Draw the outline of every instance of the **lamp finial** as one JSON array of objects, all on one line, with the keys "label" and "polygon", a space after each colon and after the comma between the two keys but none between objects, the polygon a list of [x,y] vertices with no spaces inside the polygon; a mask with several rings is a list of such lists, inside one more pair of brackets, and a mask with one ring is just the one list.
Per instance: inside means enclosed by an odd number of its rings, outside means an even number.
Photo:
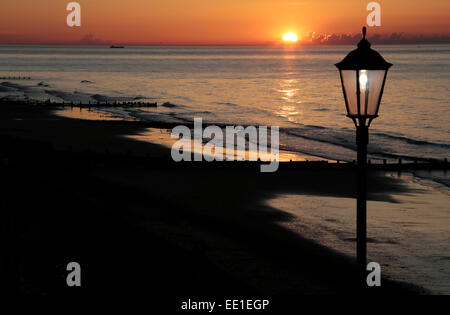
[{"label": "lamp finial", "polygon": [[363,35],[363,39],[367,38],[366,37],[367,28],[364,26],[362,30]]}]

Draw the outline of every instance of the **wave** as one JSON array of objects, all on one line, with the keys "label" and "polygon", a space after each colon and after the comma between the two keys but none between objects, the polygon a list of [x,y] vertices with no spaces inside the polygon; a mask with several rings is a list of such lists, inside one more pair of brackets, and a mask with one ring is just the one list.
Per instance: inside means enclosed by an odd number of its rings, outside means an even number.
[{"label": "wave", "polygon": [[2,85],[0,85],[0,92],[13,92],[17,90],[13,87],[6,86]]},{"label": "wave", "polygon": [[430,181],[437,183],[446,187],[450,187],[450,178],[447,174],[446,172],[440,172],[434,171],[436,172],[422,171],[413,171],[412,174],[418,178]]},{"label": "wave", "polygon": [[[280,128],[280,140],[285,149],[303,154],[307,154],[332,160],[345,160],[350,161],[354,159],[356,150],[355,132],[353,128],[348,128],[328,127],[313,125],[304,125],[296,122],[296,127]],[[370,138],[370,145],[368,149],[368,155],[375,159],[397,159],[425,161],[431,157],[436,158],[442,158],[448,156],[449,145],[411,139],[405,136],[396,136],[378,132],[374,132]],[[175,111],[168,113],[156,113],[147,111],[129,113],[134,117],[141,120],[160,121],[175,123],[183,123],[191,125],[193,121],[193,117],[202,116],[212,118],[219,118],[211,121],[206,118],[203,119],[204,126],[211,124],[221,127],[230,125],[230,121],[223,120],[216,116],[214,112],[206,111]],[[253,124],[239,124],[245,127]],[[422,149],[425,145],[429,148],[426,150]],[[299,141],[301,139],[308,141]]]},{"label": "wave", "polygon": [[[392,135],[379,132],[370,133],[370,145],[368,148],[368,153],[373,156],[391,159],[428,160],[430,156],[425,156],[431,153],[431,157],[439,156],[439,158],[447,157],[449,153],[450,145],[446,144],[422,140],[417,140],[402,136]],[[321,126],[307,125],[297,124],[297,128],[283,128],[279,130],[288,136],[306,139],[345,148],[356,152],[355,131],[351,129],[337,128],[329,128]],[[330,158],[333,158],[333,152],[330,152]]]},{"label": "wave", "polygon": [[174,108],[178,107],[178,106],[174,104],[169,102],[166,102],[161,105],[161,106],[169,108]]},{"label": "wave", "polygon": [[370,134],[391,139],[397,140],[404,141],[407,143],[415,145],[420,145],[435,146],[450,149],[450,144],[436,143],[423,140],[418,140],[412,139],[402,136],[398,136],[377,132]]},{"label": "wave", "polygon": [[213,104],[222,105],[234,107],[238,106],[238,105],[233,103],[227,102],[216,102]]},{"label": "wave", "polygon": [[25,91],[31,88],[30,87],[30,86],[21,85],[16,83],[8,82],[10,81],[6,81],[1,83],[0,84],[1,86],[9,88],[20,91]]},{"label": "wave", "polygon": [[50,84],[44,82],[40,82],[34,85],[23,85],[7,81],[0,83],[0,92],[3,99],[20,100],[30,100],[45,101],[50,100],[56,102],[72,102],[76,103],[80,102],[84,103],[93,102],[129,102],[141,100],[148,100],[152,99],[141,95],[125,96],[114,96],[99,94],[93,94],[77,91],[71,92],[54,89],[49,89]]}]

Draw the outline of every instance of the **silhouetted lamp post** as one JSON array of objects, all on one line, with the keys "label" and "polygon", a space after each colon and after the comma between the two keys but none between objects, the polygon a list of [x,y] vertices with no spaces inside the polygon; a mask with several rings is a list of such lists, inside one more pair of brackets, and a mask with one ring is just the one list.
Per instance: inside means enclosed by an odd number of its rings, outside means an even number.
[{"label": "silhouetted lamp post", "polygon": [[387,73],[392,64],[386,62],[380,54],[371,48],[371,44],[366,39],[366,26],[363,29],[363,39],[357,44],[358,48],[350,52],[341,62],[335,65],[339,70],[348,117],[352,119],[356,127],[357,159],[357,256],[358,274],[365,282],[366,266],[367,262],[366,257],[367,253],[366,248],[366,208],[367,190],[366,167],[367,160],[368,130],[372,121],[377,117],[385,84]]}]

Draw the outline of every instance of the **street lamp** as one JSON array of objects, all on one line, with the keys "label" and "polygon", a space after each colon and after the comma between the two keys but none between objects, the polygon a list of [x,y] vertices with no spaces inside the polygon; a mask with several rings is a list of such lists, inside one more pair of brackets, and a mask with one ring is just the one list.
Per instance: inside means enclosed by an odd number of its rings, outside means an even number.
[{"label": "street lamp", "polygon": [[358,273],[362,281],[365,281],[366,267],[367,262],[366,257],[367,253],[366,246],[366,214],[367,184],[366,176],[367,148],[369,137],[368,130],[372,121],[377,117],[385,84],[387,73],[392,64],[385,61],[383,57],[377,52],[371,48],[371,44],[366,39],[366,27],[363,27],[363,39],[357,44],[358,48],[350,52],[341,62],[335,65],[339,70],[348,117],[352,119],[356,127],[357,132],[356,136],[357,150],[357,257]]}]

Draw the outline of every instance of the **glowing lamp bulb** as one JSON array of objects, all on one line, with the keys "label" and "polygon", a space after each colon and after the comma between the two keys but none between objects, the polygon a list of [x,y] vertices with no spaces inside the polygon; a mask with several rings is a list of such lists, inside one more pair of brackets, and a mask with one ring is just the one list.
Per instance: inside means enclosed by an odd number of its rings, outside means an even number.
[{"label": "glowing lamp bulb", "polygon": [[368,77],[365,70],[362,70],[360,76],[359,75],[359,80],[361,87],[364,87],[365,88],[368,81]]}]

